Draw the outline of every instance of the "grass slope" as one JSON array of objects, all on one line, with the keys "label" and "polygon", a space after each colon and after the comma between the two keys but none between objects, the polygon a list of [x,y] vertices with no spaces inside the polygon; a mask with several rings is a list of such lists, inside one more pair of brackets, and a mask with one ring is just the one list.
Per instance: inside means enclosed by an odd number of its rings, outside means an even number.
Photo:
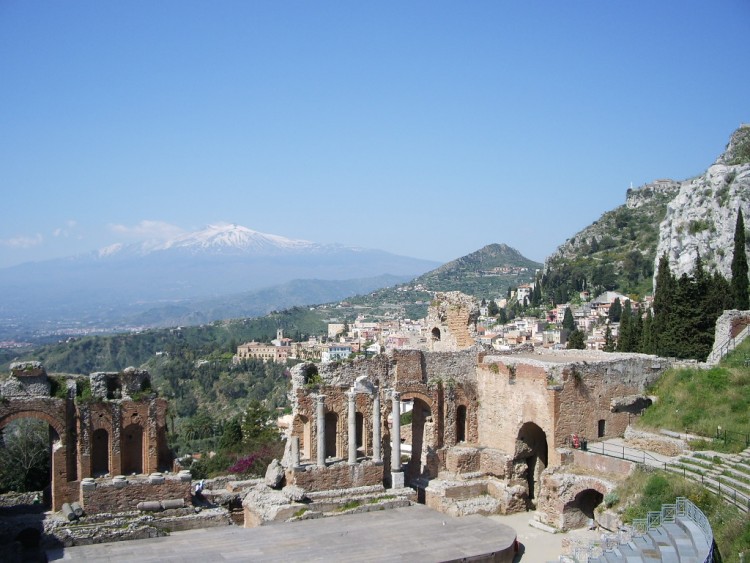
[{"label": "grass slope", "polygon": [[746,448],[746,442],[741,437],[750,433],[750,367],[744,365],[745,356],[750,356],[750,340],[746,340],[716,367],[707,370],[697,369],[673,369],[664,374],[649,393],[658,396],[658,401],[644,413],[639,422],[640,426],[656,429],[664,428],[680,432],[688,430],[692,433],[707,436],[715,436],[719,426],[729,439],[727,449],[737,451]]}]

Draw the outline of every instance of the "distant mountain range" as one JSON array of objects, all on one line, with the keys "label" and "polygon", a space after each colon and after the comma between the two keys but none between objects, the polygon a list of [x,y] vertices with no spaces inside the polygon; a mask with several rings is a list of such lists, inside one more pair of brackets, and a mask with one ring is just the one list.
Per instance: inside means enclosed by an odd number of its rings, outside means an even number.
[{"label": "distant mountain range", "polygon": [[[161,243],[118,244],[96,251],[67,258],[23,264],[0,270],[0,340],[9,335],[41,330],[48,331],[73,323],[79,327],[132,325],[151,318],[143,324],[163,326],[176,318],[192,317],[213,321],[214,314],[231,312],[219,302],[227,298],[240,306],[235,314],[265,314],[269,305],[277,308],[323,301],[333,301],[355,293],[410,279],[438,266],[437,262],[401,256],[377,250],[338,245],[327,245],[262,233],[237,225],[215,225]],[[313,280],[309,282],[288,285],[295,280]],[[261,290],[266,292],[263,297],[250,295]]]}]

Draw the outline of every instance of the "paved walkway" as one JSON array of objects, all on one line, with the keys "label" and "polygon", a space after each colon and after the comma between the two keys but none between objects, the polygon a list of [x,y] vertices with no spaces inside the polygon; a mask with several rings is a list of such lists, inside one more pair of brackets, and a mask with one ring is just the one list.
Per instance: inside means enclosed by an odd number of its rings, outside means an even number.
[{"label": "paved walkway", "polygon": [[[512,548],[517,532],[495,520],[479,516],[453,518],[434,511],[422,505],[415,505],[410,507],[337,517],[266,526],[248,529],[233,526],[171,533],[168,537],[110,543],[48,551],[49,561],[117,562],[134,560],[139,563],[209,561],[262,561],[267,562],[312,561],[406,561],[410,562],[456,560]],[[530,562],[538,562],[544,559],[524,558]]]}]

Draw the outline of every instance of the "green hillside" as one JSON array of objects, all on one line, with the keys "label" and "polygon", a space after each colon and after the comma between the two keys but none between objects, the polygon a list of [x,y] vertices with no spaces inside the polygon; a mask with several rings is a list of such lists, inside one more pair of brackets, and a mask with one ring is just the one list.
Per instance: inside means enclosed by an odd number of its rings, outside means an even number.
[{"label": "green hillside", "polygon": [[340,315],[354,318],[361,313],[382,317],[419,319],[425,316],[434,291],[460,291],[479,300],[488,300],[506,296],[509,287],[516,287],[520,284],[533,282],[536,272],[543,265],[526,258],[516,250],[504,244],[490,244],[475,252],[447,263],[407,283],[375,291],[368,294],[348,299],[338,307]]},{"label": "green hillside", "polygon": [[638,425],[658,430],[664,428],[684,433],[686,429],[693,433],[705,436],[714,436],[720,427],[727,438],[726,444],[712,444],[711,448],[721,448],[740,451],[746,447],[745,436],[750,435],[750,366],[745,365],[745,358],[750,356],[750,340],[746,339],[741,345],[717,366],[707,370],[695,368],[681,368],[668,371],[649,392],[659,398],[655,404],[647,409]]},{"label": "green hillside", "polygon": [[603,214],[599,219],[564,243],[546,262],[543,282],[544,292],[557,303],[564,303],[575,293],[587,289],[594,295],[607,290],[616,290],[622,293],[642,296],[651,291],[659,232],[659,226],[666,213],[667,205],[677,192],[676,184],[668,185],[647,185],[637,190],[627,190],[631,205],[622,205]]}]

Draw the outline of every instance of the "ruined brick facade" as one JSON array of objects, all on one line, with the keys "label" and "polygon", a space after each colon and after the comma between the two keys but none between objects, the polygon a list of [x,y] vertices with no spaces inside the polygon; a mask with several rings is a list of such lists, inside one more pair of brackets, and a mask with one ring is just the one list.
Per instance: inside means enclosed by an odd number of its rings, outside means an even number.
[{"label": "ruined brick facade", "polygon": [[[166,444],[166,401],[150,393],[150,379],[147,372],[130,368],[120,373],[96,373],[87,378],[49,378],[39,362],[24,362],[11,365],[11,375],[0,384],[0,430],[18,418],[35,418],[47,422],[51,428],[52,472],[51,484],[52,508],[58,511],[65,502],[81,501],[80,483],[83,479],[105,475],[136,474],[148,474],[168,467],[171,462]],[[84,396],[76,396],[81,387],[90,389]],[[109,509],[121,509],[116,505]]]},{"label": "ruined brick facade", "polygon": [[[309,491],[352,486],[352,464],[369,463],[367,484],[376,481],[389,486],[399,472],[392,467],[391,451],[394,415],[392,399],[395,392],[402,403],[410,400],[413,405],[410,431],[401,434],[404,450],[403,481],[423,492],[427,504],[452,513],[516,511],[543,502],[558,511],[544,475],[563,465],[566,449],[575,441],[622,436],[632,418],[640,415],[646,389],[668,366],[662,358],[637,354],[619,354],[589,351],[545,351],[493,356],[479,347],[464,348],[454,337],[451,351],[396,351],[367,360],[321,365],[301,364],[292,369],[292,398],[294,418],[289,437],[299,439],[299,464],[294,483]],[[471,323],[467,306],[446,304],[431,316],[467,337]],[[357,460],[347,456],[349,440],[348,394],[355,390]],[[322,466],[318,454],[318,400],[323,401],[326,452]],[[566,526],[581,518],[581,508],[600,497],[596,486],[583,497],[576,515],[556,522]],[[380,399],[380,431],[373,432],[375,395]],[[374,459],[373,437],[380,435],[380,459]],[[476,495],[495,499],[471,500]],[[446,346],[444,330],[440,341]]]}]

